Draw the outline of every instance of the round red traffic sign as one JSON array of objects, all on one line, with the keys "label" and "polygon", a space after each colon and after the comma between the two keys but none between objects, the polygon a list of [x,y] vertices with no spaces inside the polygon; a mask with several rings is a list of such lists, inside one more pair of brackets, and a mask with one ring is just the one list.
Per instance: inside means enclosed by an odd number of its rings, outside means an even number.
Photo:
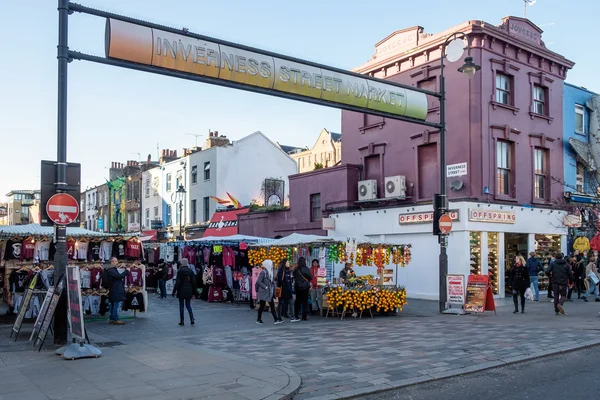
[{"label": "round red traffic sign", "polygon": [[441,232],[441,233],[446,234],[450,233],[452,229],[452,220],[450,216],[446,214],[443,214],[439,219],[439,228]]},{"label": "round red traffic sign", "polygon": [[49,218],[55,223],[59,225],[68,225],[76,221],[79,214],[79,206],[77,200],[69,194],[60,193],[52,196],[48,201],[46,205],[46,211]]}]

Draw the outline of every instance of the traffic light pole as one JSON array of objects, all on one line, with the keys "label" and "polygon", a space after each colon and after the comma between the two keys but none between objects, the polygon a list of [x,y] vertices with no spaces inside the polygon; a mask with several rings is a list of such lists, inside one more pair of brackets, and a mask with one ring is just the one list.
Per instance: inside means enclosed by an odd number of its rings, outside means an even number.
[{"label": "traffic light pole", "polygon": [[[55,188],[57,193],[66,192],[67,184],[67,92],[68,52],[68,30],[69,0],[58,0],[59,28],[59,37],[57,50],[58,68],[58,90],[57,141],[57,155]],[[54,318],[54,344],[64,346],[67,342],[67,332],[68,328],[67,317],[67,294],[65,289],[59,299]],[[65,275],[67,263],[66,239],[66,226],[55,225],[56,252],[54,259],[55,270],[54,275],[55,282]]]}]

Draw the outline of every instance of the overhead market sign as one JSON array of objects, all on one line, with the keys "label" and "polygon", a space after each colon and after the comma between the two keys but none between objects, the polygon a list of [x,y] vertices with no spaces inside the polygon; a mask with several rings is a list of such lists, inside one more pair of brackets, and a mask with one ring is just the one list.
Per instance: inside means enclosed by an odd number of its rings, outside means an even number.
[{"label": "overhead market sign", "polygon": [[253,88],[304,97],[307,101],[316,100],[360,108],[366,112],[373,111],[425,121],[427,115],[427,98],[424,93],[385,83],[367,77],[363,78],[349,73],[343,73],[288,59],[273,56],[211,41],[203,40],[111,18],[107,18],[106,29],[106,58],[115,59],[182,72],[239,84],[249,89]]}]

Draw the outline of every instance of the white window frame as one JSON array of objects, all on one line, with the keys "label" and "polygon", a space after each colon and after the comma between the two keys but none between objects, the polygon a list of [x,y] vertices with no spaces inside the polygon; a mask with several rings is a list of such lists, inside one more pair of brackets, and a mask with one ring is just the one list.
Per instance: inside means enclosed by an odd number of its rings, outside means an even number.
[{"label": "white window frame", "polygon": [[[579,104],[575,104],[575,132],[579,134],[585,134],[586,132],[585,125],[586,127],[585,115],[585,111],[584,106]],[[577,116],[580,115],[581,117],[581,127],[577,127]]]}]

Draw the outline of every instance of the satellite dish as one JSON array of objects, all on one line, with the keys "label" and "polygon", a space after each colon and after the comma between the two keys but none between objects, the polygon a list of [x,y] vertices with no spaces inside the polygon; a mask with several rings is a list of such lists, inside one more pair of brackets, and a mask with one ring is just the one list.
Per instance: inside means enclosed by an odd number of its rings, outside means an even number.
[{"label": "satellite dish", "polygon": [[450,185],[451,190],[457,191],[461,190],[464,186],[464,182],[462,180],[458,179],[451,182]]},{"label": "satellite dish", "polygon": [[446,59],[450,62],[455,62],[462,58],[464,53],[465,45],[464,40],[457,38],[452,41],[447,45],[445,49],[446,54]]}]

